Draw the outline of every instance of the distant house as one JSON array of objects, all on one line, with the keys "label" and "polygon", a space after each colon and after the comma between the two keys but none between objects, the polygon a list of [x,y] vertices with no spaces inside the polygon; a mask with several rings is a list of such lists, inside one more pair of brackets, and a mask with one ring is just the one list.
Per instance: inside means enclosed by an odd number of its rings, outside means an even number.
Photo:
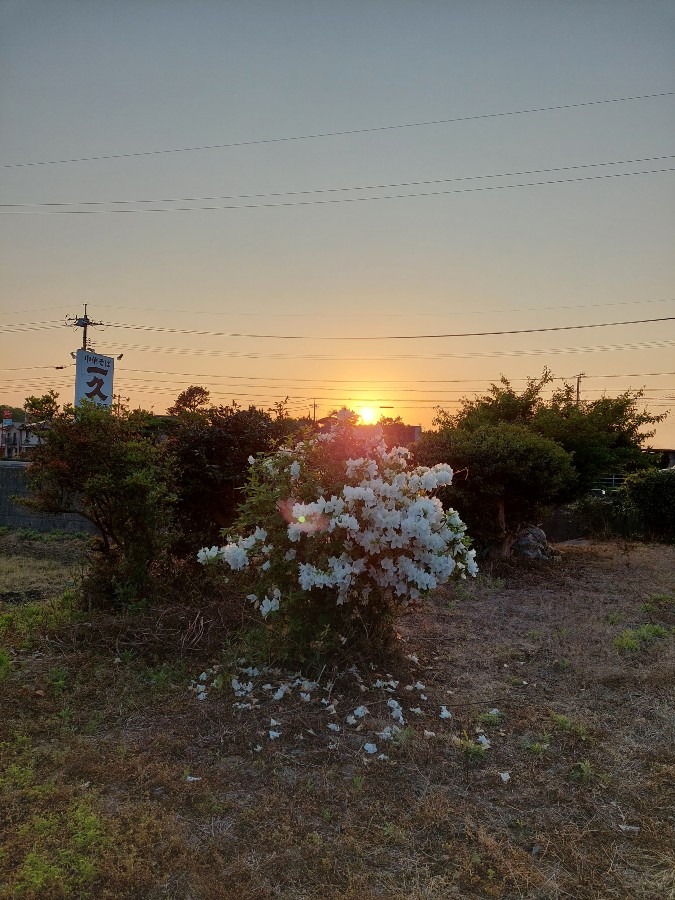
[{"label": "distant house", "polygon": [[23,457],[30,454],[31,449],[41,444],[40,432],[45,430],[48,426],[44,423],[32,423],[28,425],[21,423],[14,423],[8,426],[2,426],[0,437],[0,458],[7,459],[13,459]]}]

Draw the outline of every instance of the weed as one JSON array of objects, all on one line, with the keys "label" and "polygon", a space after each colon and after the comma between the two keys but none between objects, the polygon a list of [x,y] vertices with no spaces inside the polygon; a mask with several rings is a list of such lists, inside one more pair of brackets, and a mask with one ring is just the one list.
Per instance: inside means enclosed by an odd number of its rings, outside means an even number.
[{"label": "weed", "polygon": [[381,826],[382,835],[387,843],[401,844],[405,842],[406,838],[406,834],[402,828],[394,823],[387,823],[383,826]]},{"label": "weed", "polygon": [[644,624],[637,629],[636,636],[641,643],[649,644],[655,640],[665,638],[668,634],[667,629],[660,625],[656,624]]},{"label": "weed", "polygon": [[15,732],[8,741],[0,743],[0,788],[26,788],[32,785],[34,780],[35,759],[30,739],[26,736]]},{"label": "weed", "polygon": [[668,634],[668,630],[662,626],[657,624],[644,624],[636,630],[631,629],[627,629],[613,639],[613,646],[621,652],[636,652],[641,649],[641,646],[650,644],[655,640],[665,638]]},{"label": "weed", "polygon": [[552,720],[559,729],[578,738],[583,741],[590,740],[590,735],[588,728],[581,723],[577,723],[565,715],[558,714],[551,712],[550,715]]},{"label": "weed", "polygon": [[39,540],[42,538],[42,534],[34,529],[28,528],[19,528],[15,533],[16,538],[21,541],[35,540]]},{"label": "weed", "polygon": [[625,618],[625,614],[620,612],[614,612],[607,615],[606,622],[610,625],[617,625],[622,623]]},{"label": "weed", "polygon": [[8,676],[12,667],[12,661],[8,652],[0,647],[0,685]]},{"label": "weed", "polygon": [[390,741],[392,746],[399,748],[407,746],[416,736],[416,730],[410,726],[406,726],[405,728],[395,732],[392,736]]},{"label": "weed", "polygon": [[57,667],[49,671],[47,680],[55,695],[60,696],[65,691],[68,675],[69,674],[67,669],[62,667]]},{"label": "weed", "polygon": [[498,726],[503,720],[503,715],[498,709],[493,709],[481,714],[479,718],[480,723],[489,726]]},{"label": "weed", "polygon": [[86,802],[78,802],[71,809],[69,813],[69,824],[71,832],[71,838],[76,847],[80,849],[89,849],[103,843],[104,829],[101,821]]},{"label": "weed", "polygon": [[75,710],[71,707],[66,705],[56,714],[64,731],[72,731],[74,727]]},{"label": "weed", "polygon": [[60,814],[40,815],[23,824],[18,831],[31,847],[18,868],[12,890],[12,896],[83,896],[81,891],[94,880],[97,874],[96,857],[108,842],[102,822],[87,801],[76,801]]},{"label": "weed", "polygon": [[8,612],[0,614],[0,638],[7,640],[8,636],[16,638],[19,646],[23,649],[30,649],[36,644],[43,633],[72,622],[80,621],[83,614],[79,607],[79,602],[74,592],[67,590],[59,598],[45,602],[26,603]]},{"label": "weed", "polygon": [[90,736],[96,734],[100,728],[103,722],[105,717],[103,712],[99,710],[93,712],[89,719],[85,722],[81,729],[82,734]]},{"label": "weed", "polygon": [[458,744],[463,754],[468,765],[474,766],[480,764],[484,759],[487,752],[487,748],[481,744],[474,741],[468,736],[467,732],[463,732],[463,737],[458,740]]},{"label": "weed", "polygon": [[530,753],[542,758],[549,749],[551,739],[549,733],[543,733],[540,735],[527,735],[523,738],[522,743],[523,748]]},{"label": "weed", "polygon": [[580,782],[585,784],[589,783],[595,774],[589,760],[584,760],[574,764],[571,769],[569,775],[570,780]]},{"label": "weed", "polygon": [[355,792],[361,792],[363,789],[365,781],[365,777],[360,775],[352,775],[352,786]]},{"label": "weed", "polygon": [[8,535],[11,531],[11,530],[10,526],[4,525],[5,526],[0,526],[0,537],[2,537]]},{"label": "weed", "polygon": [[660,608],[666,608],[675,605],[675,596],[664,594],[656,594],[650,596],[646,602]]},{"label": "weed", "polygon": [[145,671],[144,676],[151,685],[158,688],[164,688],[181,680],[181,675],[177,668],[167,663],[164,663],[158,666],[148,667]]},{"label": "weed", "polygon": [[15,896],[20,896],[26,893],[42,892],[55,888],[62,883],[64,874],[63,870],[48,859],[45,854],[34,851],[30,851],[26,856],[18,872],[18,879],[14,886]]},{"label": "weed", "polygon": [[627,629],[619,635],[615,636],[612,643],[613,643],[614,648],[621,652],[637,652],[640,648],[640,644],[633,629]]},{"label": "weed", "polygon": [[487,594],[503,590],[507,581],[503,578],[485,574],[479,574],[472,583],[466,582],[467,583],[460,582],[453,584],[452,589],[454,594],[459,601],[476,600],[480,600]]}]

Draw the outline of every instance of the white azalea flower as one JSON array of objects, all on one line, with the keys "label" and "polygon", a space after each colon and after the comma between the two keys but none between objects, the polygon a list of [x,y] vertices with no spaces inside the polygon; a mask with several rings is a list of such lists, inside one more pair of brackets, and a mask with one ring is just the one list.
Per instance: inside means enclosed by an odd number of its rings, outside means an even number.
[{"label": "white azalea flower", "polygon": [[363,750],[367,753],[371,755],[377,753],[377,746],[373,743],[368,742],[363,745]]},{"label": "white azalea flower", "polygon": [[369,714],[369,711],[367,707],[362,705],[353,710],[353,715],[358,718],[362,718]]},{"label": "white azalea flower", "polygon": [[268,735],[269,733],[269,737],[272,741],[277,739],[281,736],[281,732],[276,731],[272,730],[269,730]]},{"label": "white azalea flower", "polygon": [[270,599],[266,596],[260,606],[260,612],[265,619],[269,613],[279,610],[280,604],[278,598]]},{"label": "white azalea flower", "polygon": [[334,732],[340,732],[341,728],[338,724],[334,723],[327,723],[327,728]]},{"label": "white azalea flower", "polygon": [[388,705],[391,710],[391,717],[393,718],[402,725],[405,725],[402,708],[399,703],[393,698],[388,699]]},{"label": "white azalea flower", "polygon": [[447,708],[444,704],[441,708],[441,709],[439,717],[442,719],[448,719],[452,718],[452,714]]}]

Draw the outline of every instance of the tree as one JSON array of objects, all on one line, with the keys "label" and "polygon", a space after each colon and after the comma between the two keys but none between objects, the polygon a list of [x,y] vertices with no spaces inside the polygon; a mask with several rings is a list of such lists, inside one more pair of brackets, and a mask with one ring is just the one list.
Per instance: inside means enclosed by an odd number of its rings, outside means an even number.
[{"label": "tree", "polygon": [[34,422],[47,422],[52,421],[59,409],[58,399],[59,394],[53,390],[49,390],[47,393],[41,396],[30,396],[25,399],[24,409],[27,416]]},{"label": "tree", "polygon": [[628,536],[671,543],[675,541],[675,469],[653,469],[630,475],[619,490],[617,496],[619,518],[629,525]]},{"label": "tree", "polygon": [[210,391],[202,386],[192,385],[178,395],[174,405],[167,409],[167,414],[173,416],[177,416],[183,413],[197,413],[208,404],[210,396]]},{"label": "tree", "polygon": [[251,459],[260,453],[269,452],[301,426],[302,422],[284,415],[274,418],[267,412],[252,406],[245,410],[234,403],[230,406],[209,407],[194,414],[180,416],[169,425],[167,448],[176,461],[177,509],[182,529],[189,544],[197,546],[217,540],[221,529],[233,521],[241,501]]},{"label": "tree", "polygon": [[485,396],[462,400],[460,410],[453,416],[440,409],[434,423],[439,429],[423,436],[415,451],[420,461],[428,465],[447,461],[456,468],[468,468],[467,481],[453,485],[453,499],[459,491],[463,496],[453,500],[477,541],[501,554],[507,553],[519,527],[539,517],[546,505],[566,502],[587,493],[600,476],[609,472],[626,473],[653,465],[642,451],[642,444],[654,433],[642,429],[664,419],[639,409],[640,391],[627,391],[615,398],[603,397],[594,401],[577,401],[573,385],[565,384],[546,399],[542,392],[555,378],[546,368],[540,378],[529,378],[524,390],[518,394],[504,376]]},{"label": "tree", "polygon": [[557,503],[572,495],[576,480],[571,455],[554,442],[530,430],[524,425],[504,422],[472,428],[447,428],[424,434],[414,449],[416,461],[426,465],[434,465],[442,461],[450,464],[455,471],[455,479],[451,488],[444,489],[442,496],[445,504],[456,507],[479,547],[495,556],[507,556],[520,529],[538,516],[543,505]]},{"label": "tree", "polygon": [[172,490],[174,462],[166,447],[152,435],[151,414],[139,410],[114,416],[109,409],[83,404],[76,407],[68,406],[54,415],[42,445],[36,448],[27,474],[32,496],[25,502],[32,507],[50,513],[75,512],[92,522],[100,530],[100,552],[89,580],[90,596],[96,586],[102,595],[95,599],[102,604],[145,596],[151,586],[150,568],[168,550],[172,537],[172,523],[175,495]]},{"label": "tree", "polygon": [[600,477],[609,473],[624,474],[651,468],[654,462],[644,452],[644,444],[655,432],[643,429],[664,420],[666,414],[654,416],[638,408],[643,395],[642,391],[626,391],[615,397],[604,396],[596,400],[577,403],[573,387],[567,384],[554,393],[548,403],[539,406],[532,418],[531,427],[558,443],[573,455],[574,465],[578,475],[578,495],[586,494],[597,482]]}]

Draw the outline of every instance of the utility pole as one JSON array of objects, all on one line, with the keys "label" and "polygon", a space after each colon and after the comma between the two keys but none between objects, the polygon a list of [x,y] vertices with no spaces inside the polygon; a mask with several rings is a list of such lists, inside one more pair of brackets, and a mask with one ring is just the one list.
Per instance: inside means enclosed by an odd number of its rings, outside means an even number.
[{"label": "utility pole", "polygon": [[80,317],[66,317],[66,324],[83,328],[83,337],[82,350],[89,350],[87,338],[87,330],[89,326],[101,326],[106,323],[96,322],[90,319],[87,314],[87,304],[84,305],[84,316]]},{"label": "utility pole", "polygon": [[316,411],[317,405],[315,399],[313,402],[313,421],[316,422]]},{"label": "utility pole", "polygon": [[576,402],[577,408],[580,404],[580,392],[581,378],[585,376],[586,373],[583,372],[576,375]]}]

